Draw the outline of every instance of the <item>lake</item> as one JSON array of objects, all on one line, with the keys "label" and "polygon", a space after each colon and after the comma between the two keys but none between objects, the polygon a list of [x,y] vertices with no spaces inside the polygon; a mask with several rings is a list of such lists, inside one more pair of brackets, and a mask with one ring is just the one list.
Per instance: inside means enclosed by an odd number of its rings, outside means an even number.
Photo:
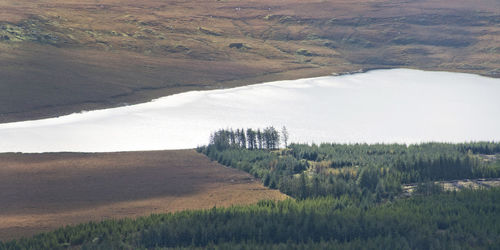
[{"label": "lake", "polygon": [[104,152],[193,148],[208,143],[210,133],[220,128],[263,128],[271,125],[279,129],[286,125],[292,142],[320,143],[325,142],[358,143],[415,143],[432,141],[451,142],[480,141],[500,141],[500,80],[471,74],[444,72],[434,72],[406,69],[377,70],[349,75],[323,77],[265,83],[235,88],[205,91],[193,91],[160,98],[147,103],[116,108],[84,112],[55,118],[0,124],[0,152],[57,152],[66,151],[89,152]]}]

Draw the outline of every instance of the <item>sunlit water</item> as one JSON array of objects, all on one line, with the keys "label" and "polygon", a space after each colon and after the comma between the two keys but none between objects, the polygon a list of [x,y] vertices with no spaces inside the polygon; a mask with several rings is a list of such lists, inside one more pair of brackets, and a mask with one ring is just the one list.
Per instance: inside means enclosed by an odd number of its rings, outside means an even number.
[{"label": "sunlit water", "polygon": [[272,125],[278,128],[286,126],[290,134],[290,141],[298,142],[319,143],[323,142],[412,143],[432,141],[457,142],[486,140],[491,141],[500,141],[500,80],[471,74],[440,72],[432,72],[404,69],[378,70],[351,75],[333,76],[266,83],[230,89],[206,91],[194,91],[166,97],[142,104],[104,110],[92,111],[55,118],[4,124],[0,124],[0,152],[53,152],[66,151],[99,152],[172,149],[193,148],[207,143],[211,132],[220,128],[261,128]]}]

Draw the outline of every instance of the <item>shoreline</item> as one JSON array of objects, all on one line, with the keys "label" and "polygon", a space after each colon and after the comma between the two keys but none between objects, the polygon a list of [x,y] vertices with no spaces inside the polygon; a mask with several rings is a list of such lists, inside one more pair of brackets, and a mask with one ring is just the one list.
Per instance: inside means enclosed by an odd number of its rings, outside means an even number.
[{"label": "shoreline", "polygon": [[0,124],[57,118],[63,116],[93,111],[123,107],[145,103],[161,98],[193,91],[205,91],[221,89],[228,89],[265,83],[269,82],[293,80],[333,76],[343,76],[369,72],[369,71],[395,69],[401,68],[435,72],[448,72],[470,74],[496,79],[500,79],[500,74],[498,77],[458,70],[454,71],[449,69],[425,69],[417,67],[377,67],[365,67],[355,70],[335,72],[331,72],[331,67],[313,68],[301,68],[293,70],[288,70],[280,72],[276,72],[234,80],[221,81],[213,85],[207,85],[203,84],[168,87],[153,89],[140,89],[127,95],[117,96],[102,102],[87,102],[68,105],[58,105],[43,107],[35,110],[24,112],[13,112],[0,114]]},{"label": "shoreline", "polygon": [[[194,91],[167,96],[144,103],[115,108],[88,111],[60,117],[0,124],[0,135],[5,139],[0,145],[1,152],[117,152],[180,149],[190,149],[206,144],[210,133],[221,128],[263,128],[267,126],[281,127],[285,125],[291,132],[290,141],[313,143],[329,142],[340,143],[391,143],[410,144],[428,142],[462,142],[498,140],[498,132],[493,128],[498,121],[473,110],[481,110],[485,113],[498,112],[498,101],[494,96],[500,86],[495,79],[471,74],[429,71],[402,68],[398,69],[375,70],[351,75],[305,78],[295,80],[266,82],[253,85],[203,91]],[[457,125],[454,121],[464,121],[465,117],[473,117],[472,121]],[[439,114],[447,114],[446,120],[441,119]],[[468,132],[468,125],[478,129]],[[428,101],[422,104],[421,97]],[[438,93],[448,93],[445,97]],[[464,100],[458,103],[454,100]],[[390,125],[384,122],[390,120]]]}]

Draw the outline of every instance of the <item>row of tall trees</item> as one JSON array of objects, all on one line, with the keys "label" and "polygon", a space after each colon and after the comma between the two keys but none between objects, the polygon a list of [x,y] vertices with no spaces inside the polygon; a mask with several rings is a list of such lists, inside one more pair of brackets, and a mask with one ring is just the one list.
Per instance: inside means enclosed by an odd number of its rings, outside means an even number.
[{"label": "row of tall trees", "polygon": [[286,148],[288,141],[288,133],[286,127],[283,127],[281,133],[272,126],[262,129],[255,130],[250,128],[246,129],[221,129],[211,134],[209,144],[215,146],[219,150],[224,150],[232,148],[247,149],[253,150],[256,149],[263,149],[274,150],[279,148],[281,140],[282,138]]}]

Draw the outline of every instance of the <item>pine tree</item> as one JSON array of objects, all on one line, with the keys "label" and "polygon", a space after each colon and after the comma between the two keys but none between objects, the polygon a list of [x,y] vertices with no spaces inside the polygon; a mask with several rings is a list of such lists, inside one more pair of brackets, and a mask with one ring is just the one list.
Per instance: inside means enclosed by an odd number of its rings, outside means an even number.
[{"label": "pine tree", "polygon": [[288,144],[289,134],[287,129],[284,125],[282,129],[281,133],[282,131],[282,136],[285,148],[289,147],[288,146]]},{"label": "pine tree", "polygon": [[258,145],[259,149],[263,149],[263,135],[260,129],[257,130],[257,135]]}]

